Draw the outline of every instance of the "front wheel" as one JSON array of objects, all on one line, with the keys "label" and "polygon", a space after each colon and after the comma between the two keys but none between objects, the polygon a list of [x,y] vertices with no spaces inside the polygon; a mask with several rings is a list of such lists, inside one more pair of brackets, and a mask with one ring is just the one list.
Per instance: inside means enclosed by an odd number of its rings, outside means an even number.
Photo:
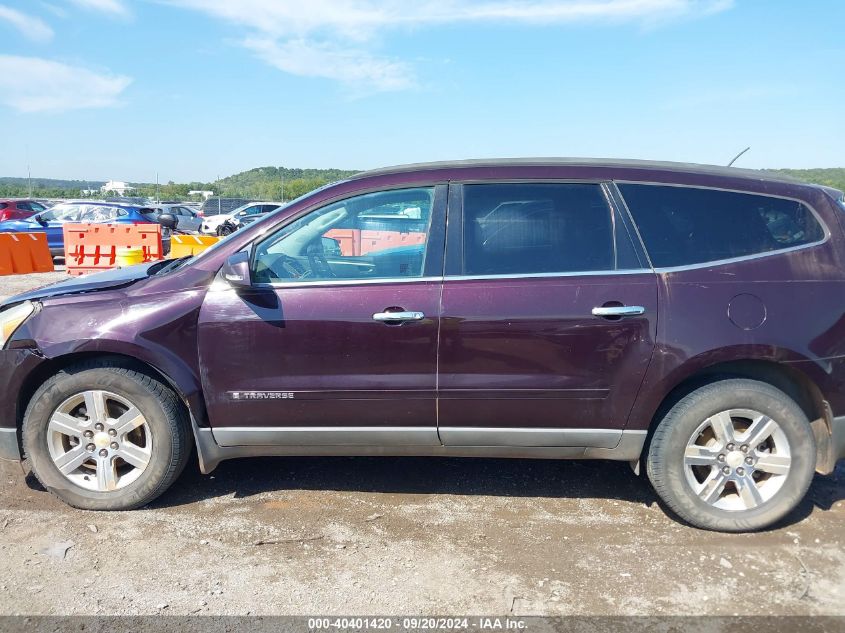
[{"label": "front wheel", "polygon": [[189,426],[180,403],[171,389],[153,377],[118,362],[103,361],[66,368],[47,381],[35,393],[25,414],[23,426],[24,449],[31,462],[33,473],[48,490],[73,507],[90,510],[128,510],[146,505],[166,490],[183,470],[190,452]]},{"label": "front wheel", "polygon": [[225,237],[233,233],[237,230],[235,226],[228,222],[227,222],[217,228],[217,235],[220,237]]},{"label": "front wheel", "polygon": [[762,529],[783,518],[799,504],[810,486],[815,468],[816,444],[807,417],[798,405],[784,393],[769,384],[747,379],[726,379],[705,386],[689,394],[672,407],[659,423],[653,435],[647,459],[647,473],[657,493],[670,509],[692,525],[709,530],[738,532]]}]

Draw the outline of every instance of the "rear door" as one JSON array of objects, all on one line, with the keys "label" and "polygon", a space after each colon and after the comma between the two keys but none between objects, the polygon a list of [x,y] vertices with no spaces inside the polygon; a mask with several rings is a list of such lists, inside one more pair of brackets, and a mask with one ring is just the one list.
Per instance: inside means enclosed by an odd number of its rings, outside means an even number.
[{"label": "rear door", "polygon": [[656,278],[630,234],[628,218],[611,203],[610,190],[602,183],[521,182],[453,185],[451,189],[446,275],[444,283],[439,368],[439,433],[444,445],[616,447],[654,349],[657,308]]}]

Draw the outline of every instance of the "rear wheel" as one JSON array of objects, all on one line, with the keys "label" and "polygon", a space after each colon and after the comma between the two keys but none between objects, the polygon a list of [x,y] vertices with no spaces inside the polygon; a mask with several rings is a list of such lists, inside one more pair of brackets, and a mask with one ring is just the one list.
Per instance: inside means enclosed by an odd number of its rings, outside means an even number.
[{"label": "rear wheel", "polygon": [[92,510],[127,510],[146,505],[167,489],[184,468],[190,451],[189,428],[182,408],[175,394],[164,384],[152,377],[118,362],[105,361],[76,366],[63,370],[43,384],[34,395],[25,414],[23,429],[24,450],[31,461],[34,474],[46,488],[72,506]]},{"label": "rear wheel", "polygon": [[657,492],[666,504],[683,519],[696,526],[706,529],[735,532],[762,529],[781,519],[799,504],[811,483],[815,467],[816,445],[808,420],[799,406],[784,393],[768,384],[746,379],[725,379],[700,388],[680,400],[661,420],[652,439],[647,460],[647,472]]}]

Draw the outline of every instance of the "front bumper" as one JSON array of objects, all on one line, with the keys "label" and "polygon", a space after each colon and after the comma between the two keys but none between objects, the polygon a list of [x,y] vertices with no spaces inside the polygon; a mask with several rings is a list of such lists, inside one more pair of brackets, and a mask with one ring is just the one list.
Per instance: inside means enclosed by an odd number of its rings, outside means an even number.
[{"label": "front bumper", "polygon": [[0,460],[21,462],[21,458],[17,429],[0,428]]}]

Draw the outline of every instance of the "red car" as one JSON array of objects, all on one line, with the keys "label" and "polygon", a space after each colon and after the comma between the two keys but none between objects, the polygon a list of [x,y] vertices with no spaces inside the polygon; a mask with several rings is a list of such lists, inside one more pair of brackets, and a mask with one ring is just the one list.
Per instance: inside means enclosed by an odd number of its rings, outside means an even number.
[{"label": "red car", "polygon": [[45,206],[33,200],[22,200],[8,199],[6,200],[0,200],[0,222],[10,220],[20,220],[28,218],[34,214],[46,210]]}]

